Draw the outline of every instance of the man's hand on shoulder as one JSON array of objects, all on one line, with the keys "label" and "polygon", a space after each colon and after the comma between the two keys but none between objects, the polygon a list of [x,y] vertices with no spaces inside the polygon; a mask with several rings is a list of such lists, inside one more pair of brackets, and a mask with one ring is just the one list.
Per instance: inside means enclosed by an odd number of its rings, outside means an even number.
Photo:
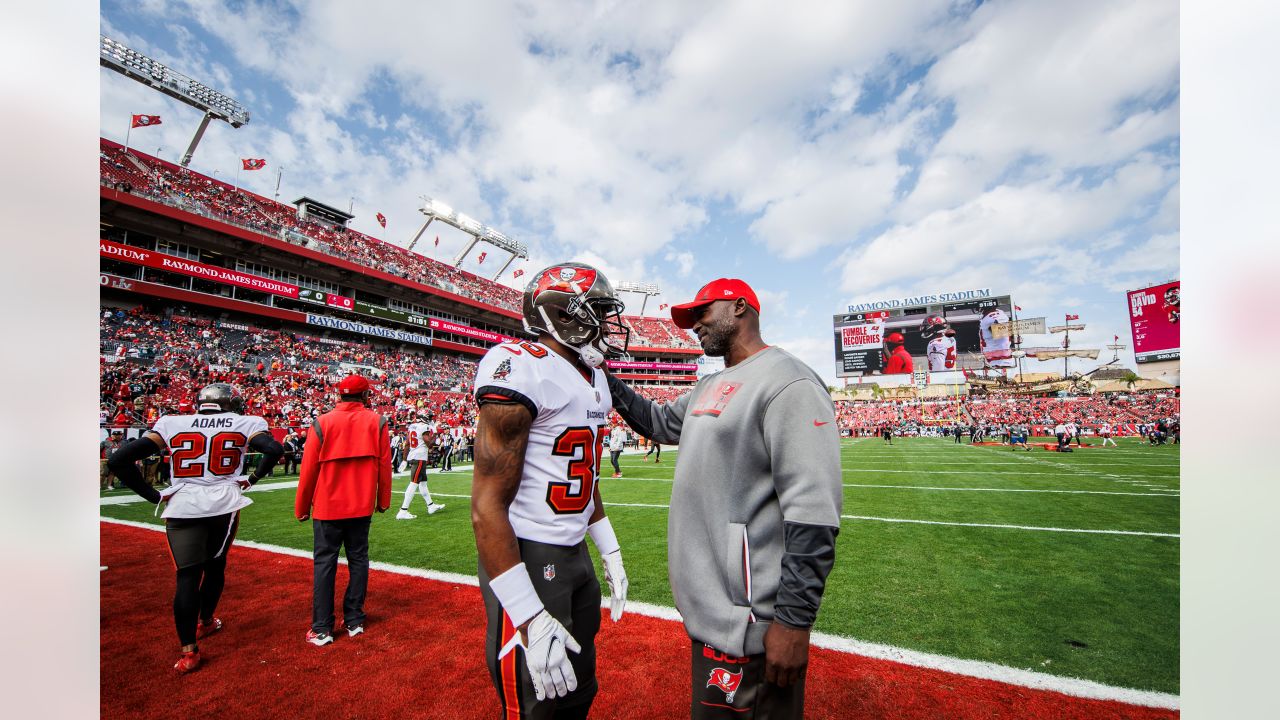
[{"label": "man's hand on shoulder", "polygon": [[810,628],[794,628],[775,620],[770,626],[764,637],[765,655],[765,680],[784,688],[799,681],[807,664],[810,639]]}]

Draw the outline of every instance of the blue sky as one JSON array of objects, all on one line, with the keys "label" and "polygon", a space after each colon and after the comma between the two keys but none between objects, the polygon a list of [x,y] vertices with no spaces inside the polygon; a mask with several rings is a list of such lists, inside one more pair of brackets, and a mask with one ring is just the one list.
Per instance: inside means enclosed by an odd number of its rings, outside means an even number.
[{"label": "blue sky", "polygon": [[[404,245],[420,223],[418,196],[430,195],[530,245],[527,271],[570,258],[596,263],[613,279],[655,283],[665,292],[647,306],[686,301],[705,281],[725,275],[743,277],[761,293],[764,339],[793,351],[832,381],[831,316],[853,302],[981,287],[1012,294],[1027,316],[1077,314],[1089,325],[1078,344],[1103,345],[1116,333],[1129,343],[1124,290],[1179,276],[1179,54],[1176,2],[830,2],[766,3],[602,2],[508,3],[193,2],[150,0],[102,3],[102,32],[241,100],[253,119],[239,130],[215,123],[195,155],[192,168],[232,180],[240,157],[265,157],[267,170],[239,175],[245,187],[271,196],[278,168],[283,167],[282,200],[305,194],[344,208],[354,196],[355,228]],[[101,73],[101,133],[123,141],[130,113],[161,114],[165,124],[132,133],[131,145],[175,161],[201,118],[197,112],[106,70]],[[446,227],[436,250],[433,224],[425,250],[447,262],[466,238]],[[494,258],[477,268],[473,256],[466,268],[491,275]],[[1029,370],[1057,370],[1060,363],[1032,364]],[[386,231],[375,223],[376,211],[388,216]]]}]

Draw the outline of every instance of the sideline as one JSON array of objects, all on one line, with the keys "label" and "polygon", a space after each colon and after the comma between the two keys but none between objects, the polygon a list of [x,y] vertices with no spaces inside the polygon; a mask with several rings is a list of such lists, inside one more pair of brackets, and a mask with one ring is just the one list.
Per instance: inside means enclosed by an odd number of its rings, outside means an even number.
[{"label": "sideline", "polygon": [[[821,648],[928,669],[1087,699],[1119,702],[1133,705],[1173,710],[1180,710],[1180,695],[1106,685],[1093,681],[1047,674],[992,663],[932,654],[888,645],[861,641],[851,638],[816,632],[811,634],[811,644]],[[371,561],[371,569],[437,581],[478,587],[478,579],[474,576],[428,570]],[[675,608],[628,600],[626,610],[643,616],[679,622],[681,618]],[[312,553],[298,549],[238,539],[236,544],[263,551],[303,558],[312,558]],[[163,526],[104,517],[99,521],[160,532]],[[338,563],[346,564],[345,556]]]}]

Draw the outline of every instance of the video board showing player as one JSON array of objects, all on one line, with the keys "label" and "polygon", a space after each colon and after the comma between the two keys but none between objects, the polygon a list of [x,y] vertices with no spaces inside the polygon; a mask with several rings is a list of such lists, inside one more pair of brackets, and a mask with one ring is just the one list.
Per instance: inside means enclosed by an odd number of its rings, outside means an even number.
[{"label": "video board showing player", "polygon": [[1136,363],[1143,363],[1178,359],[1180,355],[1180,282],[1176,280],[1128,292],[1127,298]]},{"label": "video board showing player", "polygon": [[[938,373],[985,367],[1007,368],[1016,366],[1012,336],[1000,337],[994,326],[1011,322],[1013,305],[1010,296],[999,296],[954,303],[904,308],[893,311],[836,316],[836,354],[838,375],[886,375],[925,372]],[[873,343],[877,335],[880,341],[878,358]]]}]

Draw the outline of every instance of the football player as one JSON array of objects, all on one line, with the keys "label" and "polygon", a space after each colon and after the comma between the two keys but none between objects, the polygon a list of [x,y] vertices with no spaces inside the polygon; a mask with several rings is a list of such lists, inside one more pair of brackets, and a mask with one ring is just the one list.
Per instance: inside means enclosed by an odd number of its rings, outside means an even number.
[{"label": "football player", "polygon": [[[174,666],[180,674],[198,669],[201,659],[196,641],[222,629],[222,621],[214,615],[225,581],[226,557],[237,530],[239,511],[253,502],[243,492],[271,471],[283,453],[283,448],[272,436],[263,417],[243,415],[243,399],[232,385],[216,382],[202,389],[197,397],[195,414],[163,416],[147,433],[121,447],[108,462],[113,472],[133,491],[154,504],[165,503],[163,514],[169,547],[178,574],[173,609],[182,654]],[[144,481],[135,462],[169,448],[171,486],[160,493]],[[262,453],[256,469],[246,475],[242,474],[248,450]]]},{"label": "football player", "polygon": [[1000,338],[995,337],[991,325],[1009,323],[1009,317],[1006,312],[997,307],[987,312],[981,319],[979,324],[980,336],[980,345],[988,366],[993,367],[1014,367],[1016,363],[1012,355],[1011,342],[1012,338],[1008,335]]},{"label": "football player", "polygon": [[416,421],[408,425],[408,439],[409,451],[407,456],[411,469],[411,479],[405,491],[401,509],[397,513],[396,520],[410,520],[417,517],[408,511],[415,493],[420,493],[427,505],[427,511],[430,516],[443,509],[445,505],[434,503],[427,484],[427,468],[429,459],[430,437],[430,427],[420,414]]},{"label": "football player", "polygon": [[927,350],[928,365],[931,372],[953,370],[956,366],[956,348],[955,331],[942,316],[933,315],[926,318],[921,327],[922,338],[928,341]]},{"label": "football player", "polygon": [[913,360],[910,354],[904,347],[905,337],[899,332],[891,332],[884,339],[886,345],[884,374],[913,374]]},{"label": "football player", "polygon": [[526,330],[537,337],[537,342],[509,342],[492,347],[478,365],[473,388],[479,409],[475,446],[472,518],[479,558],[479,578],[487,616],[486,659],[505,717],[585,718],[597,691],[594,639],[600,624],[601,590],[584,539],[589,534],[603,560],[611,598],[611,617],[616,623],[623,615],[628,584],[617,539],[602,505],[598,483],[602,452],[612,400],[601,366],[606,357],[624,354],[630,333],[619,319],[623,308],[606,276],[587,264],[565,263],[537,272],[523,293],[523,318]]}]

